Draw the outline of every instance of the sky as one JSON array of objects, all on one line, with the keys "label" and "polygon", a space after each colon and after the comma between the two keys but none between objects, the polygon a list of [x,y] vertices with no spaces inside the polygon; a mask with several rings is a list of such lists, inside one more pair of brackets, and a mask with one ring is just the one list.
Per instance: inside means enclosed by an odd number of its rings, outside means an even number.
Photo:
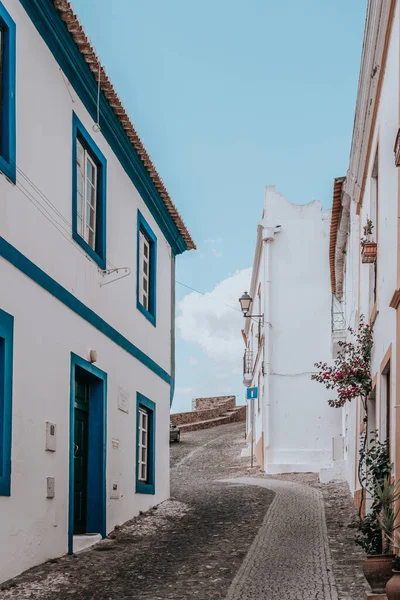
[{"label": "sky", "polygon": [[290,201],[301,204],[318,199],[326,209],[331,206],[333,179],[346,173],[350,148],[367,0],[246,0],[168,0],[112,0],[73,0],[73,6],[195,241],[198,249],[177,257],[177,308],[176,389],[172,412],[190,410],[193,397],[236,394],[239,403],[243,403],[242,358],[244,347],[240,331],[244,320],[239,311],[238,298],[249,285],[257,225],[262,213],[264,185],[272,185]]}]

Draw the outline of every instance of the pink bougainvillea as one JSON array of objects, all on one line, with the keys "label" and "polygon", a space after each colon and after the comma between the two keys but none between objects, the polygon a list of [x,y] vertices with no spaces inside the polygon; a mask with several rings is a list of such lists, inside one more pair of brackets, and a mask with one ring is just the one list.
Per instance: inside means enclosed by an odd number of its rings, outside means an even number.
[{"label": "pink bougainvillea", "polygon": [[361,398],[366,409],[366,401],[372,389],[372,382],[370,365],[373,342],[372,331],[370,326],[364,322],[364,318],[361,315],[358,329],[355,331],[350,328],[348,329],[353,336],[353,340],[348,342],[339,342],[340,349],[333,365],[329,365],[325,362],[321,362],[314,364],[318,371],[312,375],[312,379],[322,383],[328,390],[336,390],[337,397],[329,400],[329,405],[333,407],[340,407],[344,405],[346,401],[350,401],[358,397]]}]

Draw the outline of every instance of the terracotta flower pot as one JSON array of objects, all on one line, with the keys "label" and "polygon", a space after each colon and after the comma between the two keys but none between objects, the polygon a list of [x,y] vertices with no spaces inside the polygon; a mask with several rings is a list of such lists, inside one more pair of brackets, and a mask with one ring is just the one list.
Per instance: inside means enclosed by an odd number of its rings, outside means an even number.
[{"label": "terracotta flower pot", "polygon": [[386,592],[388,600],[400,600],[400,571],[392,570],[393,575],[386,585]]},{"label": "terracotta flower pot", "polygon": [[377,243],[375,242],[365,242],[365,243],[362,249],[362,263],[374,263],[376,259],[377,255]]},{"label": "terracotta flower pot", "polygon": [[386,584],[392,576],[392,563],[394,558],[394,554],[386,554],[384,555],[369,555],[363,564],[363,569],[364,575],[371,587],[372,592],[377,593],[385,593],[385,588]]}]

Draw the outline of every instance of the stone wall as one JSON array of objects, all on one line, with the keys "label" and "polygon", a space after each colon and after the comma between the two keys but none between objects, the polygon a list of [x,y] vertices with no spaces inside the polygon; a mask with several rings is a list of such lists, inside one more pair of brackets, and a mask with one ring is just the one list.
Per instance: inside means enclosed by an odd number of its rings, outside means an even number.
[{"label": "stone wall", "polygon": [[170,416],[174,424],[179,425],[205,421],[220,417],[230,410],[234,410],[236,405],[236,396],[227,396],[227,397],[194,399],[193,404],[199,407],[191,412],[177,413]]},{"label": "stone wall", "polygon": [[202,421],[198,421],[182,425],[181,428],[181,432],[195,431],[196,430],[209,428],[224,424],[246,420],[246,406],[237,407],[232,411],[214,419]]},{"label": "stone wall", "polygon": [[236,396],[221,396],[219,397],[201,398],[197,398],[193,399],[192,404],[192,410],[195,411],[210,409],[220,406],[222,404],[227,404],[231,409],[235,408],[236,404]]}]

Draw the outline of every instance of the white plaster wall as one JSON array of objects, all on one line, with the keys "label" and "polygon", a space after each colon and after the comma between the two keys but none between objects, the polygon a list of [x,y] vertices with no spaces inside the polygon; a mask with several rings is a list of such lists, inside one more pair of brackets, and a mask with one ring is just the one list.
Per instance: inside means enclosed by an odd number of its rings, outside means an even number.
[{"label": "white plaster wall", "polygon": [[[96,348],[98,356],[97,366],[108,373],[107,442],[107,532],[169,496],[169,386],[139,362],[7,263],[0,258],[0,278],[10,283],[1,292],[1,308],[14,315],[14,378],[11,497],[0,497],[0,581],[52,557],[67,553],[68,508],[70,353],[73,352],[86,359],[89,348]],[[136,437],[136,391],[144,394],[156,403],[156,496],[135,494]],[[55,453],[45,451],[45,421],[55,422],[57,426],[57,449]],[[118,385],[129,391],[129,415],[117,409]],[[46,476],[54,476],[56,493],[53,500],[46,499]],[[121,498],[117,500],[109,500],[111,480],[119,481]],[[120,440],[120,450],[113,450],[110,441],[114,438]],[[33,310],[27,312],[26,301],[28,297]]]},{"label": "white plaster wall", "polygon": [[[311,380],[315,362],[329,360],[331,353],[330,339],[331,303],[329,272],[327,265],[330,219],[330,211],[323,211],[320,202],[312,202],[304,206],[292,204],[270,187],[266,189],[265,213],[269,226],[281,225],[281,232],[275,235],[275,241],[271,243],[271,327],[265,326],[265,333],[271,340],[271,363],[272,367],[270,399],[266,390],[262,402],[262,412],[256,415],[256,442],[260,439],[264,425],[262,416],[269,403],[268,431],[264,436],[267,448],[267,472],[274,473],[293,471],[317,471],[332,464],[332,438],[341,434],[341,410],[330,408],[327,403],[330,394],[319,384]],[[264,248],[255,284],[251,290],[253,299],[260,281],[264,295]],[[258,373],[257,368],[251,385],[257,385]]]},{"label": "white plaster wall", "polygon": [[[391,374],[391,397],[392,401],[391,424],[391,436],[394,441],[396,390],[396,312],[388,305],[397,286],[397,252],[398,170],[395,166],[393,148],[398,126],[399,84],[399,6],[397,5],[394,19],[380,101],[372,142],[364,196],[360,216],[356,215],[356,203],[352,200],[351,213],[351,231],[349,239],[346,272],[346,309],[347,323],[353,327],[357,325],[358,314],[363,314],[368,322],[370,318],[369,291],[369,265],[360,263],[360,237],[367,218],[371,216],[371,175],[377,149],[379,147],[379,171],[378,244],[378,286],[377,305],[378,313],[374,326],[374,345],[371,368],[373,377],[377,376],[377,412],[380,413],[381,389],[380,366],[390,345],[392,349]],[[360,487],[355,475],[358,458],[358,438],[360,430],[360,412],[354,403],[348,409],[348,437],[347,474],[350,487],[353,492]],[[394,452],[391,458],[395,460]]]},{"label": "white plaster wall", "polygon": [[[170,344],[171,328],[171,259],[170,248],[152,216],[101,134],[91,133],[92,121],[73,89],[66,84],[58,66],[19,2],[4,0],[4,4],[17,24],[17,164],[21,171],[57,208],[66,220],[66,225],[46,203],[29,181],[18,172],[16,187],[0,176],[0,235],[135,344],[169,373],[171,364]],[[86,359],[89,348],[98,351],[97,366],[108,373],[107,448],[107,494],[112,480],[117,479],[120,484],[120,500],[107,500],[107,532],[169,496],[169,386],[139,362],[47,293],[0,257],[0,307],[15,317],[11,497],[0,497],[0,582],[34,565],[67,552],[69,433],[70,353],[74,352]],[[71,239],[72,157],[72,111],[75,111],[107,159],[107,258],[114,266],[131,268],[132,276],[100,289],[103,279],[96,266]],[[157,270],[157,328],[153,327],[136,308],[136,245],[138,207],[158,237]],[[157,404],[155,496],[135,494],[136,432],[136,394],[138,390]],[[54,454],[45,451],[45,424],[47,420],[57,423],[57,450]],[[130,413],[126,414],[117,409],[118,385],[130,393]],[[44,205],[50,219],[63,225],[65,237],[34,207],[35,202]],[[54,476],[56,493],[54,500],[46,499],[46,476]],[[110,443],[113,438],[120,440],[120,450],[113,450]]]},{"label": "white plaster wall", "polygon": [[[17,38],[17,166],[57,208],[66,220],[67,224],[51,210],[37,191],[19,173],[17,186],[10,185],[4,178],[0,178],[0,233],[19,250],[144,351],[166,370],[170,371],[170,323],[171,305],[170,248],[151,214],[102,135],[92,131],[93,121],[72,87],[67,85],[57,63],[19,2],[7,0],[3,3],[16,22]],[[74,110],[107,159],[107,260],[116,267],[130,267],[132,275],[116,283],[100,288],[100,283],[104,281],[97,267],[71,239],[72,159],[72,114]],[[153,327],[136,308],[137,212],[139,208],[158,238],[157,263],[157,328]],[[33,205],[39,202],[44,205],[51,216],[61,224],[65,237]]]}]

